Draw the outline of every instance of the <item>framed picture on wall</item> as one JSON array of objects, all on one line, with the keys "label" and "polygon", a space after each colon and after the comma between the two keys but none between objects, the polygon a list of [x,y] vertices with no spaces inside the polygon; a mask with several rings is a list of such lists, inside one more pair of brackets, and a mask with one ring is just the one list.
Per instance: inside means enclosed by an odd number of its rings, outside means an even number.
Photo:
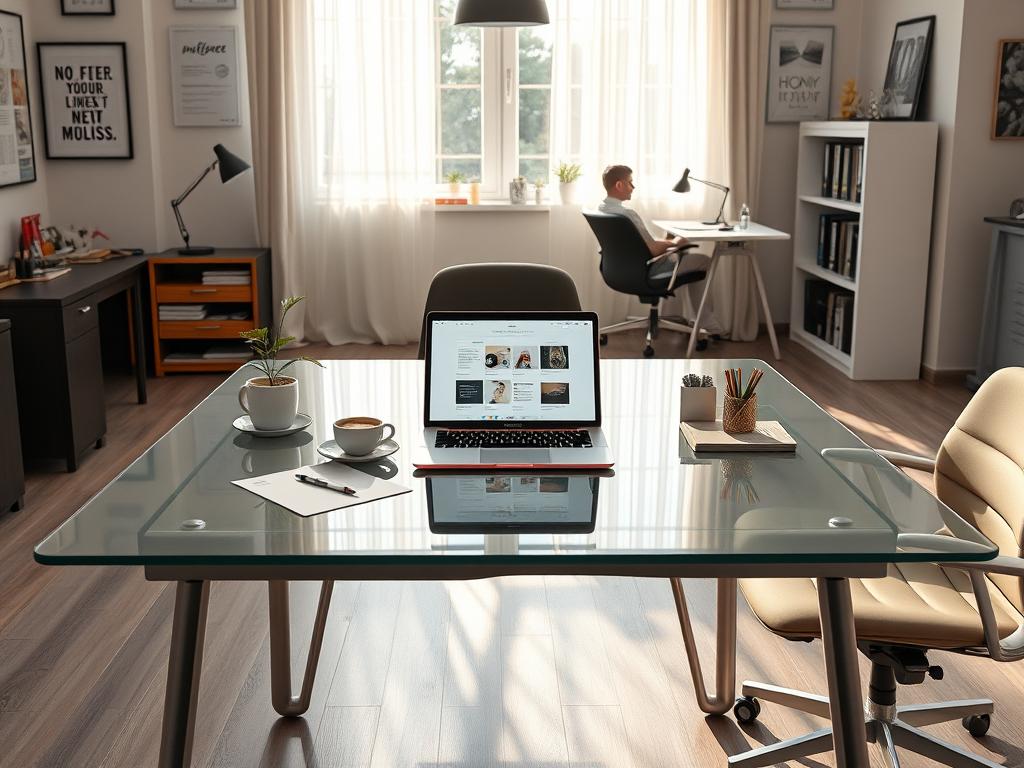
[{"label": "framed picture on wall", "polygon": [[994,105],[992,123],[992,139],[1024,139],[1024,39],[1001,39],[998,44],[998,54]]},{"label": "framed picture on wall", "polygon": [[834,0],[776,0],[776,8],[780,10],[831,10],[834,6]]},{"label": "framed picture on wall", "polygon": [[175,126],[241,126],[241,107],[239,86],[237,32],[234,26],[213,27],[169,27],[173,117]]},{"label": "framed picture on wall", "polygon": [[84,43],[42,42],[37,44],[37,49],[43,106],[44,133],[47,157],[53,159],[130,159],[133,155],[125,43]]},{"label": "framed picture on wall", "polygon": [[768,91],[766,105],[766,120],[770,123],[797,122],[811,120],[827,120],[829,115],[834,26],[776,26],[770,28]]},{"label": "framed picture on wall", "polygon": [[115,15],[114,0],[60,0],[61,4],[61,11],[62,15]]},{"label": "framed picture on wall", "polygon": [[883,87],[882,116],[887,119],[917,120],[922,91],[926,78],[935,20],[936,16],[927,16],[900,22],[896,25]]},{"label": "framed picture on wall", "polygon": [[174,0],[174,7],[177,9],[191,9],[195,10],[202,9],[210,10],[229,9],[235,9],[237,6],[237,0]]},{"label": "framed picture on wall", "polygon": [[0,187],[36,181],[33,134],[30,110],[22,19],[19,14],[0,11]]}]

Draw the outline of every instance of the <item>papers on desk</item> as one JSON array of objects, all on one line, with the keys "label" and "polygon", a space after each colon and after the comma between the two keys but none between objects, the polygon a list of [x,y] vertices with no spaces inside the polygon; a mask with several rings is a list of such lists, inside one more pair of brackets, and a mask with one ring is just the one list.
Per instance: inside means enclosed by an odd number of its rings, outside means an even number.
[{"label": "papers on desk", "polygon": [[[378,478],[338,462],[327,462],[261,476],[231,481],[237,486],[288,509],[294,513],[305,517],[411,492],[412,489],[390,481]],[[348,486],[356,491],[355,496],[297,481],[295,474],[306,474],[339,486]]]}]

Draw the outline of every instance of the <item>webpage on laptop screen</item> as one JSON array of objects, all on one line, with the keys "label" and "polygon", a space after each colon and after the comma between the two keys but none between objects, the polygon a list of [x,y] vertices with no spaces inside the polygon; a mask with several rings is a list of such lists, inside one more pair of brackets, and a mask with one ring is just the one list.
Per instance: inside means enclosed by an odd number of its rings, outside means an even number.
[{"label": "webpage on laptop screen", "polygon": [[595,374],[592,320],[435,320],[432,324],[429,419],[442,422],[496,420],[535,421],[591,421],[595,419]]}]

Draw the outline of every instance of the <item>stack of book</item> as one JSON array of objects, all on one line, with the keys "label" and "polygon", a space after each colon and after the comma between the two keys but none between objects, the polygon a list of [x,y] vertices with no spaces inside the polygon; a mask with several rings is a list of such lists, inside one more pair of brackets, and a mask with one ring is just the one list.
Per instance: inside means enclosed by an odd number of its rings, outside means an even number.
[{"label": "stack of book", "polygon": [[834,286],[827,281],[810,279],[805,282],[804,330],[844,353],[850,354],[852,347],[854,293]]},{"label": "stack of book", "polygon": [[159,321],[195,321],[207,319],[207,305],[203,304],[160,304],[158,308]]},{"label": "stack of book", "polygon": [[822,181],[822,196],[860,203],[862,194],[864,147],[862,141],[830,141],[824,143],[824,151]]},{"label": "stack of book", "polygon": [[163,359],[163,363],[199,363],[214,360],[230,360],[245,361],[252,357],[252,353],[247,346],[234,344],[222,344],[192,351],[179,351],[166,354]]},{"label": "stack of book", "polygon": [[207,285],[249,285],[251,282],[251,273],[248,269],[238,270],[219,270],[204,270],[202,273],[202,284]]},{"label": "stack of book", "polygon": [[852,279],[856,278],[856,264],[858,251],[860,222],[857,214],[824,214],[820,216],[817,255],[817,265]]}]

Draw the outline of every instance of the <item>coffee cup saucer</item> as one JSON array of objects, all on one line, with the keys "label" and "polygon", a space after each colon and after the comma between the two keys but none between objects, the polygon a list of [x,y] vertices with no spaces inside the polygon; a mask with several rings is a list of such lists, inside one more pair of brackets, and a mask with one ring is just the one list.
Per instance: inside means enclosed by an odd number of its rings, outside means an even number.
[{"label": "coffee cup saucer", "polygon": [[377,460],[390,455],[399,450],[399,444],[392,439],[385,440],[369,453],[364,455],[354,455],[346,453],[333,439],[320,444],[317,449],[318,453],[327,458],[345,463],[363,463]]},{"label": "coffee cup saucer", "polygon": [[292,423],[287,428],[274,430],[266,430],[257,428],[252,424],[251,417],[247,414],[240,416],[233,421],[232,426],[238,430],[256,437],[281,437],[293,434],[309,427],[312,423],[312,419],[308,414],[298,413]]}]

